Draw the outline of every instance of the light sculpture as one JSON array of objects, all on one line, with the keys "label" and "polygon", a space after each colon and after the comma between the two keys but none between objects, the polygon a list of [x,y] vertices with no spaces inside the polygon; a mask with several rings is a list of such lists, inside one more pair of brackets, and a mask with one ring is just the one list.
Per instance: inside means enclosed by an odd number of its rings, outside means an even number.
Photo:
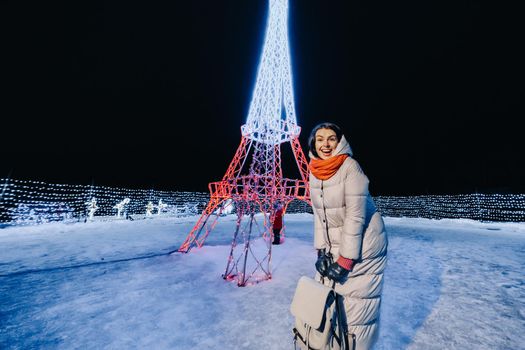
[{"label": "light sculpture", "polygon": [[87,211],[89,220],[93,220],[94,214],[99,208],[97,205],[96,198],[94,197],[92,197],[90,201],[86,202],[85,205],[87,205]]},{"label": "light sculpture", "polygon": [[163,203],[162,199],[159,199],[159,201],[157,207],[157,215],[160,215],[162,213],[163,209],[167,208],[168,205],[164,203]]},{"label": "light sculpture", "polygon": [[[288,0],[270,0],[265,38],[254,90],[246,122],[241,128],[241,142],[222,180],[209,184],[210,200],[197,222],[178,251],[186,253],[194,247],[201,247],[212,230],[231,199],[235,205],[237,216],[237,221],[224,278],[237,280],[238,286],[244,286],[249,281],[258,281],[271,278],[271,228],[274,217],[274,204],[281,203],[285,209],[292,200],[298,199],[309,203],[308,165],[299,141],[300,128],[297,124],[292,83],[292,75],[288,41]],[[290,143],[301,179],[291,179],[283,177],[281,162],[281,147],[282,143]],[[241,249],[239,254],[235,248]],[[257,243],[263,247],[257,248]]]},{"label": "light sculpture", "polygon": [[126,204],[127,206],[130,202],[130,198],[125,198],[117,204],[112,208],[117,209],[117,217],[120,218],[123,214],[126,208]]},{"label": "light sculpture", "polygon": [[146,206],[146,211],[145,215],[146,217],[150,217],[152,216],[152,212],[154,208],[154,206],[152,202],[153,201],[148,201],[148,204]]}]

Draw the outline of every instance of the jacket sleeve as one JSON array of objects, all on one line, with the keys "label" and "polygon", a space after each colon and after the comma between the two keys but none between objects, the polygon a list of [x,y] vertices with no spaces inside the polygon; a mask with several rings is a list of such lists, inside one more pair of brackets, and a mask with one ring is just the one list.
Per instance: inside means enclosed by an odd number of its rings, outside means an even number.
[{"label": "jacket sleeve", "polygon": [[368,193],[368,187],[369,181],[367,177],[362,171],[356,161],[349,169],[344,185],[345,197],[345,214],[343,230],[341,240],[340,255],[348,259],[359,260],[361,256],[362,238],[366,216],[366,209]]},{"label": "jacket sleeve", "polygon": [[327,229],[322,226],[322,223],[319,214],[318,209],[313,208],[314,220],[314,248],[318,250],[321,249],[326,249],[328,248],[326,243],[324,231]]}]

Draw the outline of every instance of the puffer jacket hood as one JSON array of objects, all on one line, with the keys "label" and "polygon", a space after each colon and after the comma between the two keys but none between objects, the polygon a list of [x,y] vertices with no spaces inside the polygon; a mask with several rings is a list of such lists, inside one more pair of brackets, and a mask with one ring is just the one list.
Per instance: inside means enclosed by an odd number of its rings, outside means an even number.
[{"label": "puffer jacket hood", "polygon": [[[354,155],[353,154],[352,150],[349,144],[344,135],[343,135],[335,150],[334,155],[334,156],[344,154],[348,154],[350,157]],[[321,159],[318,157],[316,157],[310,150],[309,155],[310,159]]]}]

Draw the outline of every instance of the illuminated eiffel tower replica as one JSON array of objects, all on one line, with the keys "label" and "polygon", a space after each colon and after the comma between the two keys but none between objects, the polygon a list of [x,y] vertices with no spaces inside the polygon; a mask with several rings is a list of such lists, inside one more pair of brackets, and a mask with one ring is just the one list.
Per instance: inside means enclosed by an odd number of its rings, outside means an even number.
[{"label": "illuminated eiffel tower replica", "polygon": [[[250,106],[246,124],[241,127],[241,142],[222,180],[209,184],[210,200],[201,216],[178,251],[187,253],[192,247],[201,247],[208,236],[215,226],[223,210],[233,203],[238,216],[226,269],[223,278],[229,280],[236,279],[239,286],[271,278],[272,225],[275,217],[276,203],[284,207],[284,213],[291,200],[298,199],[310,204],[308,180],[309,167],[299,141],[300,128],[297,124],[295,111],[288,37],[288,0],[269,0],[269,15],[262,55],[258,69],[256,83]],[[289,142],[302,179],[289,179],[283,177],[281,165],[281,144]]]}]

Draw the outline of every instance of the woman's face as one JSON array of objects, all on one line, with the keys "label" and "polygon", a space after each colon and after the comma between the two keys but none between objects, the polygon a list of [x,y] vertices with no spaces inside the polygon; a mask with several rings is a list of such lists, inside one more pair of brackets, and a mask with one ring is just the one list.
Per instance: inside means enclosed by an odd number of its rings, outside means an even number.
[{"label": "woman's face", "polygon": [[335,149],[338,145],[339,141],[335,132],[330,129],[322,128],[317,131],[315,135],[315,148],[319,157],[324,160],[329,158],[333,156]]}]

